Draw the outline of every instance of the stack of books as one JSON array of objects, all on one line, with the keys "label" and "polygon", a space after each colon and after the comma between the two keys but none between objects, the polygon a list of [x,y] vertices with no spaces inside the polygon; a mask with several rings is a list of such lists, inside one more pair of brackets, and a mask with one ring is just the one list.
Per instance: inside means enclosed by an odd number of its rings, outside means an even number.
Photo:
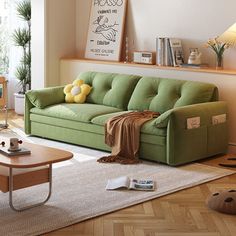
[{"label": "stack of books", "polygon": [[183,51],[182,44],[180,39],[172,38],[168,38],[162,37],[164,38],[157,38],[156,41],[156,47],[157,55],[156,62],[157,60],[157,65],[162,66],[179,66],[184,63],[184,56]]}]

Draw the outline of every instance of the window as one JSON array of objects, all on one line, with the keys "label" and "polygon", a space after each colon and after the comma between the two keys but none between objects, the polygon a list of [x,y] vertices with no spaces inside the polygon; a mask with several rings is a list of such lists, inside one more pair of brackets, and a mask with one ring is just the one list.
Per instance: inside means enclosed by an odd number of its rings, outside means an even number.
[{"label": "window", "polygon": [[19,62],[21,55],[19,48],[14,46],[14,43],[12,39],[12,35],[15,29],[16,29],[22,24],[16,12],[16,3],[23,0],[0,0],[0,75],[3,74],[10,74],[14,76],[16,67]]},{"label": "window", "polygon": [[9,32],[10,34],[9,30],[8,17],[7,17],[9,13],[7,9],[7,1],[5,0],[0,0],[0,74],[4,74],[8,73],[9,65]]},{"label": "window", "polygon": [[9,2],[10,1],[6,0],[4,2],[4,8],[5,10],[8,9],[9,3]]}]

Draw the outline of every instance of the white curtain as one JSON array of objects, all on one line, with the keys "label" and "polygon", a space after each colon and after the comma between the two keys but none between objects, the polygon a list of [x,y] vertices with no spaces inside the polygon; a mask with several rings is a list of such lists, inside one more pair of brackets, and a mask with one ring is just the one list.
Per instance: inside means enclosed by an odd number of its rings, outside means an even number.
[{"label": "white curtain", "polygon": [[7,77],[8,81],[8,106],[10,109],[14,108],[14,93],[19,91],[18,81],[16,80],[15,75],[16,68],[18,65],[20,61],[22,56],[22,51],[20,47],[15,46],[12,35],[13,35],[15,29],[19,28],[20,27],[24,27],[24,23],[19,17],[16,10],[17,4],[17,3],[21,1],[22,0],[0,0],[0,16],[2,15],[4,19],[2,27],[8,32],[8,38],[7,43],[9,47],[9,68],[8,72],[5,76]]}]

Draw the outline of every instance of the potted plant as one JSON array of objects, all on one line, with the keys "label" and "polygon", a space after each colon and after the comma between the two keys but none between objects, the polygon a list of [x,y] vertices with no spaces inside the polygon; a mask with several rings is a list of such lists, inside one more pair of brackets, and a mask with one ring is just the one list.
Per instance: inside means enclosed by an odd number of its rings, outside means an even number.
[{"label": "potted plant", "polygon": [[24,28],[20,28],[16,29],[13,35],[13,39],[15,43],[15,45],[21,47],[23,52],[23,55],[20,64],[17,68],[15,73],[16,77],[19,81],[20,87],[21,88],[19,92],[14,94],[15,98],[15,113],[23,115],[24,113],[24,99],[26,91],[31,89],[31,4],[30,0],[22,0],[24,1],[18,3],[17,6],[17,12],[20,18],[24,20],[26,23],[26,27]]}]

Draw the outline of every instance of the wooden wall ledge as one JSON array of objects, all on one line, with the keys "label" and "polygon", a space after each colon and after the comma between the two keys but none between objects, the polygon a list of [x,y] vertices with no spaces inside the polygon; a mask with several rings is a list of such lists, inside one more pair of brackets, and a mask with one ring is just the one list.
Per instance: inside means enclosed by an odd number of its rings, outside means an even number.
[{"label": "wooden wall ledge", "polygon": [[165,66],[149,65],[141,64],[120,62],[110,61],[92,60],[88,59],[68,58],[61,58],[61,60],[72,61],[74,61],[84,63],[103,64],[109,65],[126,66],[132,67],[147,68],[161,70],[169,70],[184,71],[195,72],[210,73],[221,74],[236,75],[236,70],[229,70],[227,69],[217,70],[214,68],[193,68],[175,67]]}]

